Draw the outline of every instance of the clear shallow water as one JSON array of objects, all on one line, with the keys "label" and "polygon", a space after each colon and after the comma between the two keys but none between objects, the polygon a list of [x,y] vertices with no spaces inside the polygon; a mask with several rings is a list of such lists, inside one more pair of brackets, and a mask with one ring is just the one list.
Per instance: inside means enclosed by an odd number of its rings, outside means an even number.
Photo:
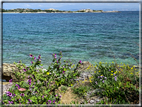
[{"label": "clear shallow water", "polygon": [[131,53],[137,60],[139,59],[138,54],[139,56],[139,47],[136,45],[139,44],[139,12],[133,12],[127,11],[129,12],[111,13],[58,13],[36,14],[10,14],[4,13],[3,16],[3,63],[10,63],[17,62],[20,60],[28,65],[31,61],[29,54],[31,53],[37,57],[41,53],[42,63],[44,67],[49,65],[52,60],[52,53],[58,54],[61,50],[63,53],[63,60],[69,59],[76,64],[80,60],[84,61],[88,61],[93,64],[96,62],[110,62],[114,61],[113,55],[115,56],[117,63],[136,64],[136,61],[128,54]]}]

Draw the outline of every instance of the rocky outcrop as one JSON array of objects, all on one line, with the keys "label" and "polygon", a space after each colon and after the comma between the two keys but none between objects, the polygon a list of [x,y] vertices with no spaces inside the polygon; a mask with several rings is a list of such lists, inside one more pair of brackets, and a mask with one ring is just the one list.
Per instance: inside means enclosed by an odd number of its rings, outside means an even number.
[{"label": "rocky outcrop", "polygon": [[[7,63],[3,63],[3,72],[2,72],[2,79],[5,79],[8,82],[11,78],[13,82],[19,82],[19,81],[23,81],[23,79],[18,79],[15,77],[15,74],[14,71],[16,72],[24,72],[23,70],[19,70],[18,67],[17,68],[15,64],[7,64]],[[26,76],[25,80],[28,79],[28,76]],[[15,70],[13,71],[13,70]]]}]

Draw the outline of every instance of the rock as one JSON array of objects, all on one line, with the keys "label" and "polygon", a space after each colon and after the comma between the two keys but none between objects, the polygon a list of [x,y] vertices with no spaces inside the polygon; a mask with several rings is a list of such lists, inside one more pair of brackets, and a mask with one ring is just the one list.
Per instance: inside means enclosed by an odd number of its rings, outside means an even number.
[{"label": "rock", "polygon": [[[6,81],[9,82],[10,79],[12,79],[13,82],[20,82],[20,81],[23,81],[23,79],[18,79],[15,77],[15,73],[13,72],[16,71],[16,72],[24,72],[23,70],[19,70],[18,67],[17,68],[15,64],[7,64],[7,63],[3,63],[3,72],[2,72],[2,79],[5,79]],[[24,81],[28,79],[28,76],[26,75],[26,77]],[[12,69],[14,69],[12,70]],[[13,70],[15,70],[13,71]]]},{"label": "rock", "polygon": [[90,62],[86,61],[85,61],[81,63],[78,68],[77,68],[79,72],[85,72],[83,71],[87,70],[88,67],[92,67],[92,64]]}]

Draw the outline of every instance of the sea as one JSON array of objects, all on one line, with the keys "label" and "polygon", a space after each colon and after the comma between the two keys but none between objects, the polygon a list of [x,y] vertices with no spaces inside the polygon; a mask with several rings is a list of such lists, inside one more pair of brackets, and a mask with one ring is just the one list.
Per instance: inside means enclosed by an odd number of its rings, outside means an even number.
[{"label": "sea", "polygon": [[25,64],[28,66],[31,65],[32,60],[28,54],[32,54],[36,57],[41,54],[41,62],[44,68],[48,68],[51,63],[53,59],[52,54],[57,54],[57,59],[61,50],[63,55],[62,61],[67,60],[71,60],[75,65],[80,61],[88,61],[93,64],[101,62],[107,63],[111,63],[115,61],[119,64],[126,63],[124,64],[137,65],[136,59],[139,63],[139,11],[120,11],[122,12],[110,13],[3,13],[2,18],[3,18],[2,22],[2,27],[3,31],[2,36],[2,59],[3,63],[9,63],[11,64],[15,62],[17,63],[21,60]]}]

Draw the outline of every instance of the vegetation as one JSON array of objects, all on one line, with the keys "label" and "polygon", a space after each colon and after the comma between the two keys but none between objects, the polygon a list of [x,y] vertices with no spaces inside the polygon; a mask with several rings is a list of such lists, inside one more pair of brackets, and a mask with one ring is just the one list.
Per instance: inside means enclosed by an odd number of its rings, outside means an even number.
[{"label": "vegetation", "polygon": [[[53,104],[60,104],[60,100],[61,96],[57,95],[59,94],[54,91],[59,88],[58,87],[62,85],[67,86],[61,88],[61,91],[66,91],[67,87],[71,87],[76,83],[73,79],[74,79],[81,74],[77,71],[78,66],[82,63],[81,59],[76,66],[69,61],[64,61],[63,65],[61,62],[62,54],[60,51],[60,56],[57,60],[57,58],[56,54],[53,54],[53,60],[51,64],[48,68],[47,70],[42,71],[41,56],[40,54],[37,59],[34,55],[30,54],[30,57],[35,61],[31,61],[32,66],[26,67],[20,60],[19,64],[15,63],[20,68],[18,69],[23,69],[24,73],[17,73],[15,74],[17,78],[25,78],[25,73],[29,75],[29,78],[28,83],[22,81],[20,82],[16,82],[3,97],[2,101],[1,101],[3,105],[10,104],[48,104],[46,105]],[[96,104],[139,104],[139,72],[136,72],[135,66],[131,67],[128,65],[123,64],[123,66],[120,66],[116,63],[112,62],[111,64],[107,63],[103,64],[102,61],[94,66],[96,69],[93,76],[89,78],[90,84],[92,85],[86,87],[81,85],[79,87],[73,88],[72,88],[73,92],[74,93],[81,97],[84,97],[88,90],[101,89],[105,91],[101,92],[99,92],[91,95],[93,96],[98,95],[105,96],[109,99],[107,100],[103,100]],[[25,67],[21,68],[21,65]],[[38,65],[41,68],[37,68]],[[76,102],[72,102],[73,105]],[[87,68],[90,69],[90,67]],[[11,79],[10,82],[12,81]],[[83,82],[85,81],[80,81]]]},{"label": "vegetation", "polygon": [[[64,13],[65,12],[65,13],[74,13],[74,12],[86,12],[86,10],[88,10],[88,9],[84,9],[84,10],[78,10],[78,11],[63,11],[63,10],[56,10],[56,9],[45,9],[45,10],[41,10],[41,9],[23,9],[23,8],[17,8],[17,9],[2,9],[2,12],[18,12],[18,13],[23,13],[23,12],[31,12],[31,13],[35,13],[35,12],[46,12],[46,13],[55,13],[56,12],[56,13],[60,13],[61,12],[62,13],[63,12]],[[91,10],[91,12],[103,12],[102,10]],[[90,9],[89,10],[90,10]]]}]

